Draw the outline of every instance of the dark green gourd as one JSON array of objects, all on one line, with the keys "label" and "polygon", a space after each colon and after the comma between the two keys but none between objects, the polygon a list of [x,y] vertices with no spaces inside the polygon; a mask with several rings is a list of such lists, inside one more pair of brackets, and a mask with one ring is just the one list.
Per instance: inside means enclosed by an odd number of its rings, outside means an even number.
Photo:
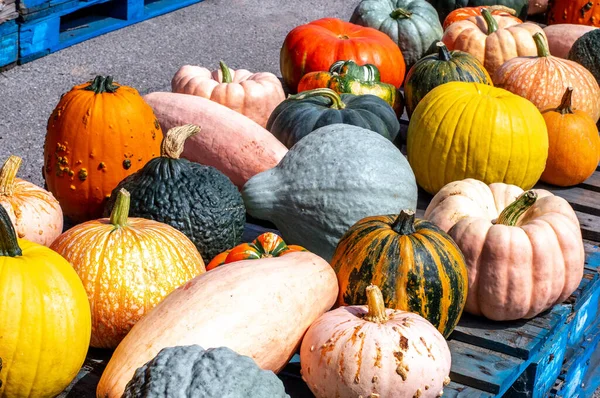
[{"label": "dark green gourd", "polygon": [[213,167],[202,165],[179,158],[186,139],[200,131],[199,127],[190,125],[170,129],[165,136],[161,148],[161,156],[151,160],[140,170],[121,181],[113,191],[105,209],[105,214],[110,214],[119,190],[124,187],[131,194],[130,217],[138,217],[150,219],[168,224],[184,233],[196,245],[206,264],[218,254],[235,246],[240,243],[245,223],[245,209],[241,194],[229,178]]},{"label": "dark green gourd", "polygon": [[197,345],[164,348],[149,362],[137,369],[133,377],[128,383],[122,398],[279,398],[290,397],[286,393],[282,382],[272,371],[262,370],[257,365],[250,357],[240,355],[228,348],[224,347],[213,348],[205,350]]}]

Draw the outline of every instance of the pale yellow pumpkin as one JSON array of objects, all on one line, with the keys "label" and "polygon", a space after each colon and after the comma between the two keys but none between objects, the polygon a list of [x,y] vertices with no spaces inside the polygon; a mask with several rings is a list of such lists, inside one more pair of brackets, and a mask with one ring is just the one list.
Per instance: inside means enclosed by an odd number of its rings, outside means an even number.
[{"label": "pale yellow pumpkin", "polygon": [[413,170],[418,184],[429,193],[435,194],[447,183],[467,178],[476,178],[487,183],[502,182],[517,185],[524,189],[529,189],[536,183],[544,170],[548,152],[548,135],[545,121],[539,110],[529,101],[505,90],[478,83],[451,82],[437,87],[426,95],[416,108],[409,123],[407,142],[408,159]]}]

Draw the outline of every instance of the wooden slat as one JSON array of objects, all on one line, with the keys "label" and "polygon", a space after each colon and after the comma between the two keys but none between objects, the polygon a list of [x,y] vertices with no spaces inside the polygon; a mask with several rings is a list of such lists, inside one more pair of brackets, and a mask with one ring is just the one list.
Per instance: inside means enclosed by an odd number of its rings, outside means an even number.
[{"label": "wooden slat", "polygon": [[489,398],[495,396],[491,394],[471,387],[465,386],[461,384],[453,382],[450,382],[444,389],[443,398]]},{"label": "wooden slat", "polygon": [[590,177],[580,185],[580,187],[597,192],[600,192],[600,172],[598,171],[597,171],[593,173],[591,177]]},{"label": "wooden slat", "polygon": [[600,217],[586,213],[585,213],[576,210],[576,214],[580,223],[580,226],[583,238],[586,239],[597,242],[600,242]]},{"label": "wooden slat", "polygon": [[565,188],[559,188],[542,183],[538,183],[535,188],[545,189],[551,192],[555,195],[562,197],[567,200],[576,211],[578,211],[596,216],[600,216],[600,193],[584,189],[579,187]]}]

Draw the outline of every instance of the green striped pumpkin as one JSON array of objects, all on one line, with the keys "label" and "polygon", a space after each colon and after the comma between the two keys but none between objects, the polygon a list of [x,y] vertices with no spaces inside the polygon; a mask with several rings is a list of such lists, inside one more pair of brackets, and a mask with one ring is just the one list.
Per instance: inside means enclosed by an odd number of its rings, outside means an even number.
[{"label": "green striped pumpkin", "polygon": [[428,221],[416,219],[413,211],[402,211],[399,216],[389,215],[364,218],[352,226],[340,240],[331,263],[337,274],[340,290],[338,298],[338,305],[360,305],[366,302],[366,287],[372,284],[379,286],[385,299],[386,308],[393,308],[416,313],[427,319],[447,338],[459,321],[466,301],[468,285],[467,270],[463,254],[450,236]]}]

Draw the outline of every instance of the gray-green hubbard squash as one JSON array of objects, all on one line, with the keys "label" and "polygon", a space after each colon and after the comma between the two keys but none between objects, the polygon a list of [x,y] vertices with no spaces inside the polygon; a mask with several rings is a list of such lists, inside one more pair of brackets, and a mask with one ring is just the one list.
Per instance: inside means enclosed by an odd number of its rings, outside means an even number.
[{"label": "gray-green hubbard squash", "polygon": [[568,59],[577,62],[589,70],[593,75],[600,86],[600,29],[595,29],[583,35],[576,40],[570,50],[568,55]]}]

